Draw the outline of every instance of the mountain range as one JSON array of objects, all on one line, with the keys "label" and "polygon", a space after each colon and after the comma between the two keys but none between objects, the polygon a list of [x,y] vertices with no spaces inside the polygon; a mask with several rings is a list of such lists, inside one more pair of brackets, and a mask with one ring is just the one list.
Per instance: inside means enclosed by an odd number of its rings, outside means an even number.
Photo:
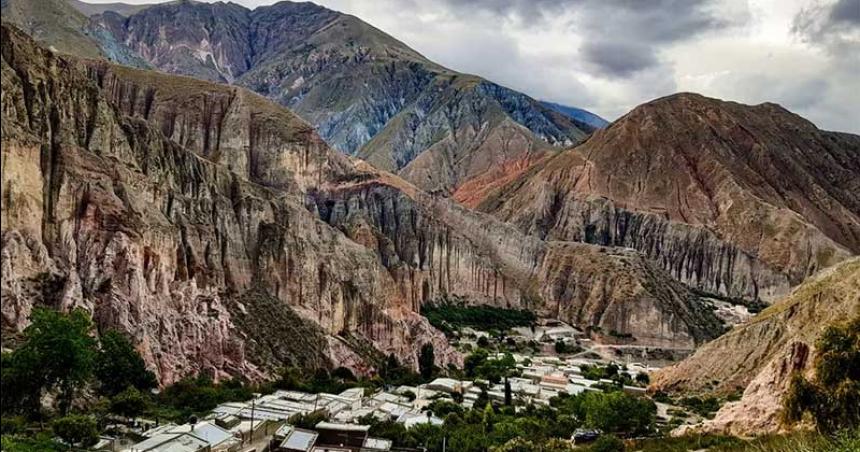
[{"label": "mountain range", "polygon": [[[461,364],[462,358],[420,314],[422,305],[453,302],[523,309],[580,326],[596,341],[617,345],[698,352],[657,376],[654,388],[669,392],[727,395],[747,388],[740,406],[769,410],[756,429],[772,428],[776,392],[762,389],[786,384],[777,369],[829,325],[858,307],[856,255],[860,253],[860,136],[826,131],[777,104],[746,105],[683,92],[646,102],[610,124],[588,111],[535,99],[486,80],[443,67],[360,19],[309,3],[283,2],[251,10],[235,4],[179,1],[156,5],[94,4],[61,0],[2,0],[2,345],[13,345],[34,307],[86,308],[101,331],[114,328],[129,334],[164,385],[195,373],[265,380],[287,364],[316,370],[341,365],[366,374],[388,353],[414,366],[418,344],[433,343],[438,365]],[[770,307],[747,323],[730,329],[715,309],[716,303]],[[743,423],[736,404],[716,419],[723,431]]]},{"label": "mountain range", "polygon": [[[287,110],[245,89],[55,54],[38,46],[21,32],[3,24],[3,325],[6,341],[24,328],[33,306],[83,307],[92,312],[101,329],[117,328],[134,336],[163,383],[191,373],[266,375],[285,363],[313,368],[335,362],[361,370],[375,365],[367,349],[396,354],[404,363],[415,363],[415,343],[434,342],[440,363],[459,361],[459,356],[418,313],[422,304],[455,300],[526,309],[634,337],[643,344],[691,348],[721,333],[723,325],[703,300],[637,252],[579,243],[546,242],[523,234],[493,217],[466,209],[447,198],[429,194],[402,179],[331,150],[311,126]],[[280,337],[302,337],[285,345]]]},{"label": "mountain range", "polygon": [[[451,194],[464,183],[479,176],[492,177],[499,167],[515,164],[522,167],[559,148],[577,143],[603,123],[598,117],[587,112],[544,103],[481,78],[453,71],[429,60],[401,42],[357,18],[310,3],[282,2],[250,10],[234,3],[204,3],[185,0],[141,7],[119,4],[94,6],[81,2],[66,4],[65,0],[8,0],[7,10],[27,9],[39,4],[39,14],[48,15],[50,10],[62,10],[72,24],[51,38],[50,30],[32,35],[46,43],[69,42],[70,29],[83,31],[81,40],[116,62],[128,65],[126,59],[114,58],[118,42],[123,54],[132,54],[161,71],[217,82],[231,83],[249,88],[289,108],[316,127],[322,137],[335,149],[361,158],[386,171],[397,173],[425,190]],[[5,19],[24,26],[23,16],[11,15]],[[95,46],[92,35],[104,35]],[[99,52],[93,49],[84,56],[96,56]],[[70,8],[78,8],[78,15],[68,13]]]}]

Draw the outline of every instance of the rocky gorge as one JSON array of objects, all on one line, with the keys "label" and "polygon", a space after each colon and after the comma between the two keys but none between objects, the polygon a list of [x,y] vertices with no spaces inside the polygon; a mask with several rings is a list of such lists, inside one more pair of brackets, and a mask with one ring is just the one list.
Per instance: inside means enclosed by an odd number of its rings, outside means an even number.
[{"label": "rocky gorge", "polygon": [[[646,343],[692,346],[718,335],[722,326],[697,296],[636,252],[607,250],[593,245],[548,242],[522,234],[490,216],[467,210],[449,199],[426,193],[400,178],[330,150],[309,125],[290,112],[245,89],[53,54],[10,26],[3,25],[3,339],[14,338],[34,306],[81,307],[91,312],[100,330],[115,328],[131,334],[163,384],[200,371],[217,376],[241,374],[263,378],[280,366],[328,367],[337,362],[365,372],[375,365],[354,345],[359,342],[415,365],[415,343],[433,342],[440,365],[461,359],[418,313],[421,304],[455,297],[498,306],[518,306],[639,337]],[[284,344],[271,336],[301,339]]]}]

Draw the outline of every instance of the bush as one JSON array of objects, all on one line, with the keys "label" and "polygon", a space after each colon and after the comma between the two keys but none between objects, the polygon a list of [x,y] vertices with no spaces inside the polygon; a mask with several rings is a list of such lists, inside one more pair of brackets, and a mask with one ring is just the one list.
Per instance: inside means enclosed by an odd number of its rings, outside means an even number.
[{"label": "bush", "polygon": [[52,429],[55,434],[68,444],[75,446],[88,447],[94,445],[98,440],[98,429],[95,419],[89,416],[77,415],[69,415],[54,420],[52,423]]},{"label": "bush", "polygon": [[325,411],[320,410],[304,414],[295,414],[288,419],[287,423],[298,428],[310,429],[314,429],[318,423],[328,421],[329,417]]},{"label": "bush", "polygon": [[609,392],[585,392],[574,396],[564,395],[553,398],[550,403],[558,409],[559,413],[571,415],[580,420],[588,427],[597,428],[605,432],[626,435],[636,435],[647,434],[654,431],[656,420],[656,405],[650,400],[632,395],[617,390]]},{"label": "bush", "polygon": [[601,435],[589,448],[591,452],[625,452],[625,445],[621,439],[614,435]]}]

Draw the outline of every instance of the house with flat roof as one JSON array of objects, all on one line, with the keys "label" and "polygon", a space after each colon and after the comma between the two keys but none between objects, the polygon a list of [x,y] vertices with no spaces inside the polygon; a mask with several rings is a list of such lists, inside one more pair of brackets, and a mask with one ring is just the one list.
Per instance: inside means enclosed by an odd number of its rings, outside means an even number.
[{"label": "house with flat roof", "polygon": [[152,436],[131,446],[126,452],[212,452],[209,444],[204,440],[189,433],[161,433]]}]

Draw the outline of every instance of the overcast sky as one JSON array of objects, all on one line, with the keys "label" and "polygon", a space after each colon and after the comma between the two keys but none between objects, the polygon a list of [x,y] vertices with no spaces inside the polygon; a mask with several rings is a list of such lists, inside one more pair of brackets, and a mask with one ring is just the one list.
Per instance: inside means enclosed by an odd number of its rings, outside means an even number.
[{"label": "overcast sky", "polygon": [[[747,103],[776,102],[816,123],[820,128],[860,133],[860,0],[318,0],[324,6],[355,15],[410,45],[432,60],[456,70],[476,74],[539,98],[585,108],[612,120],[642,102],[679,91],[692,91],[715,97]],[[271,0],[233,0],[248,7],[275,2]],[[150,0],[132,0],[128,3],[154,3]],[[105,3],[117,0],[86,0],[93,3]]]}]

